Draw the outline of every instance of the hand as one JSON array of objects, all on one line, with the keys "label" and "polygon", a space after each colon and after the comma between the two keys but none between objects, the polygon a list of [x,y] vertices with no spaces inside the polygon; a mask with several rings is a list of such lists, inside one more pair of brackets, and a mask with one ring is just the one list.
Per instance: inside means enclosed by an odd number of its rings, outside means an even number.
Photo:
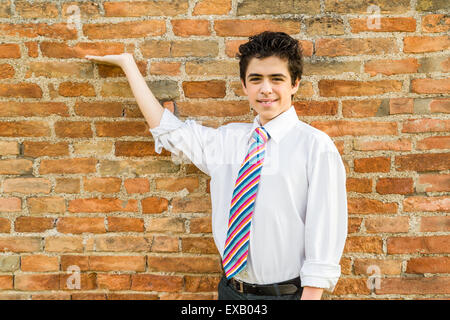
[{"label": "hand", "polygon": [[118,66],[122,68],[123,68],[124,64],[131,60],[134,60],[133,55],[129,53],[121,53],[123,54],[115,55],[96,56],[92,55],[86,55],[85,58],[94,62],[96,62],[102,64]]}]

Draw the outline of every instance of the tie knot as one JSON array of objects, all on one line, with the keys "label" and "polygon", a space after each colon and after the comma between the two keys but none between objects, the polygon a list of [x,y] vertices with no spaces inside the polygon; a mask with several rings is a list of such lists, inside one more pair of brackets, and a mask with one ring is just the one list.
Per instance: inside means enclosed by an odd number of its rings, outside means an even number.
[{"label": "tie knot", "polygon": [[253,133],[253,138],[259,143],[266,143],[270,137],[270,136],[267,131],[264,127],[260,126],[261,127],[257,127]]}]

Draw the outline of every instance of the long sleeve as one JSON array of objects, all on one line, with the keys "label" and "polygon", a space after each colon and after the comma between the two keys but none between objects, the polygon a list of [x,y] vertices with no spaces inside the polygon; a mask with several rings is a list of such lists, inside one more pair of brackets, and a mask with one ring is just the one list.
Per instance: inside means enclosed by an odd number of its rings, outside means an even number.
[{"label": "long sleeve", "polygon": [[206,174],[210,175],[215,166],[220,162],[222,156],[221,151],[223,149],[221,135],[221,128],[212,128],[200,125],[196,121],[192,120],[181,121],[167,109],[164,110],[159,126],[149,130],[153,136],[155,143],[155,151],[160,154],[163,147],[177,156],[185,156],[195,165]]},{"label": "long sleeve", "polygon": [[332,292],[341,274],[341,269],[339,264],[344,248],[347,235],[347,218],[346,175],[345,168],[339,153],[329,148],[320,148],[320,152],[315,152],[311,160],[312,165],[308,172],[308,191],[305,230],[305,261],[300,272],[302,286],[320,287]]}]

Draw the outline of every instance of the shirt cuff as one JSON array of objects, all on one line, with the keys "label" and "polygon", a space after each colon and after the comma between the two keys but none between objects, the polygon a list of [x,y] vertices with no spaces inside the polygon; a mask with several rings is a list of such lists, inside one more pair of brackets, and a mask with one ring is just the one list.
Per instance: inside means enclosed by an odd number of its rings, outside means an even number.
[{"label": "shirt cuff", "polygon": [[306,261],[303,266],[300,272],[301,282],[302,287],[306,286],[322,288],[328,291],[333,292],[339,278],[341,274],[341,269],[340,265],[326,263],[322,262],[312,261]]},{"label": "shirt cuff", "polygon": [[162,117],[158,126],[153,128],[149,130],[152,135],[154,139],[155,145],[155,150],[159,155],[162,150],[163,144],[160,137],[177,129],[185,123],[179,119],[170,111],[165,107]]}]

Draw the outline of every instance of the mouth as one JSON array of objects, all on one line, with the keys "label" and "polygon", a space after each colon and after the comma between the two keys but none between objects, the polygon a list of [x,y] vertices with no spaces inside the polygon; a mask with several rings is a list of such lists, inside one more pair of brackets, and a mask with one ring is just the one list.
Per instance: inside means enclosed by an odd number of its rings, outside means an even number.
[{"label": "mouth", "polygon": [[277,101],[279,100],[277,99],[268,100],[270,99],[265,99],[263,100],[257,100],[257,102],[261,105],[265,107],[268,107],[272,105]]}]

